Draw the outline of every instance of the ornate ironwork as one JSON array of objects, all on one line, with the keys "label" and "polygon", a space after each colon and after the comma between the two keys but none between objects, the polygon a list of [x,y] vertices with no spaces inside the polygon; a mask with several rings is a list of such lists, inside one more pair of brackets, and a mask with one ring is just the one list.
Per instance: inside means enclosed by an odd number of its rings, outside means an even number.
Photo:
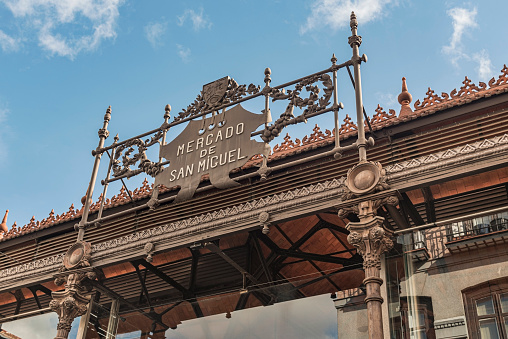
[{"label": "ornate ironwork", "polygon": [[[286,109],[272,125],[266,126],[261,138],[268,143],[276,137],[280,135],[282,129],[289,125],[306,121],[307,118],[314,113],[325,109],[330,105],[330,101],[334,88],[332,80],[329,74],[326,73],[305,78],[295,85],[294,90],[274,89],[271,92],[272,101],[285,100],[290,101]],[[294,112],[294,106],[304,110],[303,113],[295,117]],[[320,97],[319,94],[321,90],[315,82],[322,82],[324,94]],[[309,93],[307,98],[302,98],[301,94],[304,89]]]},{"label": "ornate ironwork", "polygon": [[[146,150],[151,146],[159,142],[159,141],[163,136],[163,131],[159,130],[149,139],[143,140],[139,138],[130,140],[118,146],[115,151],[112,169],[114,177],[124,176],[128,177],[139,173],[139,171],[134,171],[129,167],[139,162],[138,168],[152,177],[159,173],[162,169],[162,165],[159,163],[155,163],[147,159],[146,154]],[[137,152],[133,154],[135,151],[135,147],[137,147]]]},{"label": "ornate ironwork", "polygon": [[[260,92],[260,86],[252,84],[246,85],[239,85],[233,78],[226,77],[209,84],[211,88],[210,91],[205,85],[203,89],[193,102],[185,109],[184,109],[174,117],[174,121],[177,122],[189,117],[195,116],[206,111],[212,111],[222,105],[235,102],[249,95],[253,95]],[[227,81],[227,87],[224,89],[220,88],[225,78]]]}]

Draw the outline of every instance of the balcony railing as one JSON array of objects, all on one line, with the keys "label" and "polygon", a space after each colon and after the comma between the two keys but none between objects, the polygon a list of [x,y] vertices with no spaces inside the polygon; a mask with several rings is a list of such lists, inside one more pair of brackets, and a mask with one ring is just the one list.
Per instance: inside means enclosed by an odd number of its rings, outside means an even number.
[{"label": "balcony railing", "polygon": [[453,223],[446,226],[448,242],[479,236],[496,232],[503,231],[508,229],[508,211],[504,212],[463,221]]},{"label": "balcony railing", "polygon": [[492,214],[472,219],[455,222],[446,226],[446,238],[447,236],[446,248],[452,253],[457,253],[469,250],[473,248],[480,248],[490,246],[494,246],[501,243],[508,243],[508,211]]}]

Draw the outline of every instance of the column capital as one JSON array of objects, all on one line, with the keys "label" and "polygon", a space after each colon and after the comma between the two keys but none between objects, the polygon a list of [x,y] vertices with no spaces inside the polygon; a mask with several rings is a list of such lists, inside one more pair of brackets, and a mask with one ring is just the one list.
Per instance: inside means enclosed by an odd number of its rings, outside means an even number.
[{"label": "column capital", "polygon": [[381,263],[380,259],[382,254],[390,250],[393,246],[393,242],[391,239],[394,233],[383,226],[384,218],[377,216],[366,222],[350,222],[346,227],[350,232],[347,238],[348,242],[356,248],[359,254],[363,257],[364,261],[363,265],[365,270],[372,268],[381,269]]}]

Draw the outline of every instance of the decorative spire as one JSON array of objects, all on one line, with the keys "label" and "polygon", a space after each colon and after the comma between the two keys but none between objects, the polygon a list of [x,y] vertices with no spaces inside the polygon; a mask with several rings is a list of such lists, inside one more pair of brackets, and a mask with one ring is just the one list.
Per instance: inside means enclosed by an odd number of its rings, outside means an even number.
[{"label": "decorative spire", "polygon": [[8,231],[7,223],[7,219],[9,211],[10,210],[6,210],[5,215],[4,215],[2,223],[0,225],[0,231],[4,231],[6,234]]},{"label": "decorative spire", "polygon": [[165,110],[164,119],[169,119],[170,117],[171,106],[168,103],[165,107]]},{"label": "decorative spire", "polygon": [[408,91],[405,77],[403,77],[402,80],[402,90],[398,97],[398,101],[401,105],[401,108],[399,116],[406,116],[412,114],[412,109],[410,108],[410,104],[412,100],[412,96]]}]

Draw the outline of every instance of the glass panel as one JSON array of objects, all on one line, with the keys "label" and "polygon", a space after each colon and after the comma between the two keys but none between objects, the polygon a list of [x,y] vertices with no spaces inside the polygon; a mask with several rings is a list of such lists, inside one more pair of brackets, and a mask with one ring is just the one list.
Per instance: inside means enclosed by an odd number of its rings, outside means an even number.
[{"label": "glass panel", "polygon": [[494,319],[483,319],[485,320],[480,320],[480,338],[483,339],[499,339],[499,334],[497,328],[496,320]]},{"label": "glass panel", "polygon": [[480,316],[494,314],[494,308],[492,298],[491,296],[484,298],[476,301],[477,307],[477,312],[478,316]]},{"label": "glass panel", "polygon": [[508,293],[503,293],[505,294],[501,294],[500,297],[502,313],[504,313],[508,312]]},{"label": "glass panel", "polygon": [[424,329],[423,329],[415,331],[412,335],[411,333],[411,338],[418,339],[427,339],[427,337],[426,333]]},{"label": "glass panel", "polygon": [[505,333],[508,334],[508,317],[504,317],[504,321]]}]

